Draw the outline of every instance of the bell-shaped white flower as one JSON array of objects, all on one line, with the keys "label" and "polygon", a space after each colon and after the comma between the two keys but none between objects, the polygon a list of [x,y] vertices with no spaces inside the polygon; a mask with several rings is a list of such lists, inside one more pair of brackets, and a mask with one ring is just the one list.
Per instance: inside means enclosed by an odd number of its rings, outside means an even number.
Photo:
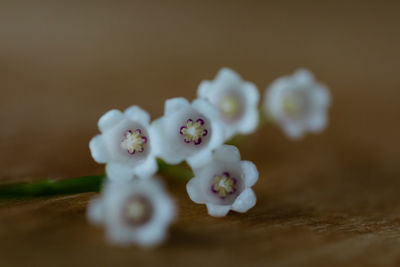
[{"label": "bell-shaped white flower", "polygon": [[251,187],[258,181],[258,172],[255,165],[249,161],[241,161],[239,151],[236,147],[228,145],[224,145],[215,150],[207,163],[203,165],[193,169],[195,177],[190,180],[187,184],[187,191],[192,201],[201,204],[206,204],[209,215],[217,217],[223,217],[231,210],[243,213],[247,211],[255,205],[256,201],[256,197]]},{"label": "bell-shaped white flower", "polygon": [[311,72],[301,68],[292,75],[279,78],[272,83],[267,90],[264,96],[264,111],[278,124],[279,124],[288,137],[295,139],[303,137],[307,131],[317,133],[322,131],[327,126],[327,110],[330,104],[330,94],[326,86],[317,82],[314,78]]},{"label": "bell-shaped white flower", "polygon": [[89,203],[87,211],[87,217],[90,222],[95,225],[103,225],[106,229],[106,234],[107,238],[111,243],[119,245],[127,245],[134,243],[146,247],[150,247],[161,243],[166,238],[167,229],[175,217],[176,210],[175,205],[171,198],[164,190],[163,186],[156,179],[133,179],[131,180],[125,180],[111,181],[107,182],[100,197],[95,198]]},{"label": "bell-shaped white flower", "polygon": [[132,106],[123,113],[118,110],[112,110],[103,115],[99,120],[98,125],[101,134],[96,136],[91,140],[89,145],[92,156],[97,163],[106,163],[106,171],[110,179],[132,179],[135,175],[141,177],[148,177],[153,175],[157,170],[157,163],[153,151],[152,137],[149,132],[150,117],[148,113],[137,106]]},{"label": "bell-shaped white flower", "polygon": [[256,86],[250,82],[242,80],[239,74],[228,68],[222,68],[218,73],[216,77],[213,81],[202,81],[199,86],[198,91],[198,97],[207,99],[218,109],[219,113],[217,117],[225,132],[225,138],[228,139],[237,133],[242,134],[248,134],[254,132],[258,126],[259,120],[258,106],[259,100],[259,92]]},{"label": "bell-shaped white flower", "polygon": [[153,146],[156,150],[156,155],[160,157],[169,164],[177,164],[185,160],[193,167],[201,164],[209,158],[213,149],[221,145],[224,141],[224,137],[223,130],[214,118],[218,115],[216,108],[206,100],[202,99],[197,99],[190,104],[185,98],[174,98],[166,101],[165,107],[164,116],[153,122],[150,129],[153,140]]}]

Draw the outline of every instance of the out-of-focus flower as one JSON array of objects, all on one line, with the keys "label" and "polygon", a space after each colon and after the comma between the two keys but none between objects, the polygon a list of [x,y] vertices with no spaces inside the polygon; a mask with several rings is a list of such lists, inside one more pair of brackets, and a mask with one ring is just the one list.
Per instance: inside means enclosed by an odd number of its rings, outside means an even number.
[{"label": "out-of-focus flower", "polygon": [[165,239],[166,235],[167,229],[175,217],[176,209],[174,203],[168,194],[164,190],[163,186],[156,179],[132,179],[134,180],[109,181],[105,186],[101,196],[92,200],[89,204],[87,211],[87,217],[90,222],[95,225],[103,225],[106,229],[106,234],[107,238],[111,243],[119,245],[127,245],[134,243],[146,247],[150,247],[159,244]]},{"label": "out-of-focus flower", "polygon": [[157,163],[153,151],[151,136],[149,136],[149,129],[150,117],[148,113],[137,106],[132,106],[123,113],[118,110],[112,110],[103,115],[99,120],[98,125],[101,134],[96,136],[91,140],[89,145],[92,156],[97,163],[106,163],[106,171],[110,179],[122,179],[126,180],[131,179],[136,175],[143,178],[151,176],[157,171]]},{"label": "out-of-focus flower", "polygon": [[244,213],[254,206],[256,202],[256,197],[251,187],[258,181],[258,172],[254,164],[248,161],[241,161],[239,151],[236,147],[228,145],[224,145],[215,150],[207,163],[194,169],[193,169],[195,177],[190,180],[187,184],[187,191],[192,201],[201,204],[206,204],[208,212],[211,216],[220,217],[225,216],[231,209],[238,212]]},{"label": "out-of-focus flower", "polygon": [[155,154],[170,164],[177,164],[186,159],[190,166],[194,167],[200,165],[209,158],[211,154],[211,150],[221,145],[224,140],[223,130],[220,126],[214,119],[218,114],[216,108],[206,100],[200,99],[196,99],[191,105],[185,98],[175,98],[166,100],[164,116],[152,123],[150,130],[153,140],[153,146],[156,150]]},{"label": "out-of-focus flower", "polygon": [[219,111],[219,116],[217,117],[224,129],[226,139],[231,138],[235,133],[248,134],[254,132],[258,126],[259,118],[258,110],[259,94],[258,90],[254,84],[244,80],[234,71],[228,68],[223,68],[218,73],[216,77],[213,81],[202,81],[199,86],[198,91],[198,97],[208,99]]},{"label": "out-of-focus flower", "polygon": [[307,131],[317,133],[322,131],[327,126],[327,110],[330,104],[330,94],[327,88],[323,84],[317,83],[311,72],[304,69],[300,69],[290,76],[286,76],[279,78],[272,83],[267,90],[264,96],[264,111],[278,124],[279,124],[288,137],[295,139],[303,137]]}]

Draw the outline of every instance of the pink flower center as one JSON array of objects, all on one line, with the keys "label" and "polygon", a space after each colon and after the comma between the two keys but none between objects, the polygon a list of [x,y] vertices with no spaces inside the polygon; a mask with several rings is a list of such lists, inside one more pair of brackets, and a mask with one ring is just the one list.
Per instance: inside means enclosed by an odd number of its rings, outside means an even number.
[{"label": "pink flower center", "polygon": [[130,130],[126,131],[123,139],[121,142],[121,148],[127,150],[128,153],[132,155],[138,152],[140,153],[144,151],[144,147],[147,142],[147,137],[143,135],[141,130],[140,129],[136,129],[135,131]]},{"label": "pink flower center", "polygon": [[183,139],[185,143],[193,143],[194,145],[198,145],[202,143],[202,137],[204,137],[208,135],[208,131],[205,127],[204,125],[205,123],[203,119],[199,118],[194,122],[191,118],[187,120],[185,125],[180,127],[180,131],[178,132],[185,138]]},{"label": "pink flower center", "polygon": [[132,226],[141,226],[149,222],[153,215],[153,206],[150,200],[146,197],[142,195],[135,195],[127,199],[123,207],[123,218],[125,222]]},{"label": "pink flower center", "polygon": [[221,198],[223,199],[229,195],[231,195],[237,191],[236,184],[237,186],[237,180],[233,177],[231,177],[230,173],[226,172],[225,172],[221,175],[216,175],[214,178],[214,182],[212,186],[211,187],[211,191],[216,194]]}]

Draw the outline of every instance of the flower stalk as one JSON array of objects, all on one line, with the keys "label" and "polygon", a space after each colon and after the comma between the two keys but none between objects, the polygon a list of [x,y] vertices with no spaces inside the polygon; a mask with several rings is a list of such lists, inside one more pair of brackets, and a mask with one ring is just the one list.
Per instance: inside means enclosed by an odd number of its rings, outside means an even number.
[{"label": "flower stalk", "polygon": [[[50,196],[71,194],[75,194],[91,192],[99,192],[106,177],[103,173],[102,175],[85,176],[60,180],[48,179],[32,182],[23,182],[0,185],[0,199],[23,198],[29,198]],[[193,174],[189,167],[185,164],[175,165],[170,165],[159,159],[157,160],[158,168],[158,174],[170,177],[174,177],[180,180],[187,181],[193,177]]]},{"label": "flower stalk", "polygon": [[101,185],[105,179],[105,175],[97,175],[93,176],[86,176],[61,180],[46,179],[44,180],[32,182],[25,182],[0,185],[0,199],[18,198],[25,197],[25,198],[38,197],[50,196],[68,194],[75,194],[89,192],[97,192],[101,190]]}]

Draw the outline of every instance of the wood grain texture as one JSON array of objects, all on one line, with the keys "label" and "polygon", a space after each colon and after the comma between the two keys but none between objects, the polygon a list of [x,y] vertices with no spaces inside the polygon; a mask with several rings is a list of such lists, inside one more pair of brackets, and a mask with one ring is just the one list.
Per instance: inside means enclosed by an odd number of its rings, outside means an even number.
[{"label": "wood grain texture", "polygon": [[88,141],[97,133],[96,124],[99,117],[110,108],[124,109],[132,104],[137,104],[148,110],[154,119],[162,114],[164,99],[179,96],[194,98],[197,86],[202,79],[212,79],[220,67],[229,66],[259,86],[260,92],[275,78],[292,72],[299,67],[308,67],[331,88],[333,99],[329,128],[321,135],[310,135],[300,142],[293,142],[286,139],[278,128],[272,125],[262,129],[241,143],[240,148],[243,158],[255,162],[260,172],[260,179],[255,188],[258,199],[257,206],[246,214],[230,213],[225,219],[207,217],[205,207],[192,203],[187,196],[184,183],[167,176],[168,187],[179,205],[179,218],[173,226],[168,241],[156,250],[110,247],[105,243],[102,230],[88,225],[85,218],[85,208],[93,193],[28,200],[0,201],[0,257],[2,266],[110,266],[133,265],[202,266],[206,265],[233,266],[400,266],[400,229],[399,108],[400,65],[399,4],[387,2],[348,1],[331,3],[320,2],[268,3],[264,1],[223,1],[197,2],[179,1],[112,3],[89,1],[35,4],[31,2],[3,1],[0,11],[0,178],[2,183],[36,180],[46,177],[57,179],[103,173],[103,167],[94,163],[89,154]]}]

